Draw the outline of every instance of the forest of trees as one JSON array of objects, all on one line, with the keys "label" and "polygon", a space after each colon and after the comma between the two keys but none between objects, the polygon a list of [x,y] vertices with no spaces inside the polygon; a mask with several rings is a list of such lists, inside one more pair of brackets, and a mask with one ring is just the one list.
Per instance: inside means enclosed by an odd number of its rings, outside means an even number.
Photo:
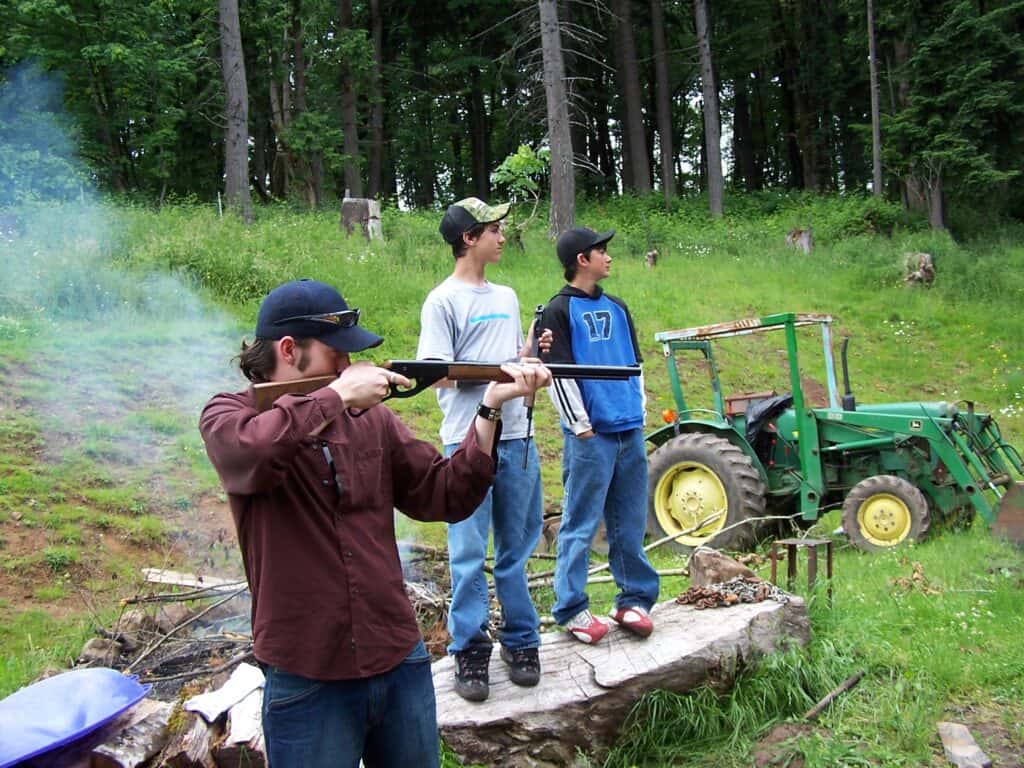
[{"label": "forest of trees", "polygon": [[[883,194],[944,224],[947,201],[981,201],[986,209],[1024,219],[1024,1],[1000,0],[361,0],[161,0],[12,0],[0,6],[0,206],[33,196],[76,194],[64,171],[110,194],[153,200],[253,193],[253,199],[322,207],[344,194],[400,199],[407,206],[430,207],[467,195],[492,196],[492,171],[523,143],[552,157],[544,193],[580,195],[708,192],[713,211],[724,190],[794,189],[867,193],[872,192],[872,97],[869,50],[875,50]],[[31,129],[43,113],[68,126],[78,167],[42,131]],[[231,163],[242,163],[241,189],[231,187]],[[869,41],[869,8],[876,40]]]}]

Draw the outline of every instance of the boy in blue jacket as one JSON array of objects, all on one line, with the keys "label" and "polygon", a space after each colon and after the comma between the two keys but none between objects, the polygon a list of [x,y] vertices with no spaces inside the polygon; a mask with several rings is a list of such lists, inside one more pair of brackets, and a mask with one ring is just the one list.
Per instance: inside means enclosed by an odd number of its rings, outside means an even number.
[{"label": "boy in blue jacket", "polygon": [[[619,589],[610,617],[625,629],[646,638],[654,627],[648,612],[658,598],[659,578],[643,551],[647,502],[647,465],[643,431],[645,400],[642,376],[622,381],[558,379],[548,390],[560,415],[564,436],[563,467],[564,498],[554,582],[556,598],[553,614],[556,621],[580,642],[595,644],[608,632],[608,625],[590,612],[586,586],[590,547],[602,515],[607,529],[611,572]],[[611,260],[606,248],[615,230],[600,233],[588,228],[572,228],[560,236],[555,247],[568,284],[550,300],[544,311],[542,327],[553,332],[553,342],[544,362],[608,365],[640,365],[641,356],[632,319],[625,302],[604,292],[598,283],[609,276]]]}]

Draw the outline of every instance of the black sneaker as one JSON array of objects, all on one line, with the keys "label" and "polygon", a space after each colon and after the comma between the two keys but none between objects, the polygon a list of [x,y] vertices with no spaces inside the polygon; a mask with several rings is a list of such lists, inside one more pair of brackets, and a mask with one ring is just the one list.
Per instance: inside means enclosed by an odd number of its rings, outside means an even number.
[{"label": "black sneaker", "polygon": [[538,684],[540,677],[540,666],[538,648],[524,648],[512,650],[502,646],[500,653],[501,658],[509,667],[509,676],[512,682],[520,686],[531,687]]},{"label": "black sneaker", "polygon": [[491,653],[491,645],[477,645],[454,654],[455,683],[454,688],[455,692],[463,698],[469,701],[479,702],[487,699],[489,694],[489,664]]}]

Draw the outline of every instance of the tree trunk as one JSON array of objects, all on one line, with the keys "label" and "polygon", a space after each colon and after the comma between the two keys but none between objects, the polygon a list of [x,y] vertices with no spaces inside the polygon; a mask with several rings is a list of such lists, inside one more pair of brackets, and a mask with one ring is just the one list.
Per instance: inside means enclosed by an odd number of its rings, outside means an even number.
[{"label": "tree trunk", "polygon": [[597,144],[596,151],[603,180],[603,188],[606,192],[614,193],[618,190],[614,157],[614,151],[611,140],[611,133],[609,125],[609,109],[607,99],[608,90],[602,86],[595,101],[595,136]]},{"label": "tree trunk", "polygon": [[485,200],[490,197],[489,168],[490,164],[490,145],[486,111],[478,68],[474,66],[470,68],[470,93],[468,107],[470,122],[472,188],[476,196]]},{"label": "tree trunk", "polygon": [[[306,112],[307,106],[306,65],[304,51],[303,29],[301,17],[301,0],[294,0],[291,30],[293,57],[293,76],[295,92],[295,117],[300,116]],[[315,210],[321,203],[323,195],[323,167],[322,158],[319,152],[313,150],[306,161],[303,157],[301,174],[304,194],[308,205]]]},{"label": "tree trunk", "polygon": [[929,222],[932,229],[943,230],[946,228],[946,209],[942,175],[941,169],[938,169],[929,180],[928,188],[929,196],[928,200]]},{"label": "tree trunk", "polygon": [[[615,0],[613,8],[616,16],[616,51],[617,71],[622,99],[623,117],[622,121],[623,171],[624,187],[628,179],[630,189],[642,194],[651,192],[651,181],[642,114],[642,101],[635,41],[631,17],[631,0]],[[628,163],[629,173],[625,172]]]},{"label": "tree trunk", "polygon": [[[575,187],[586,192],[603,190],[603,183],[595,183],[595,171],[600,167],[597,155],[597,143],[590,129],[592,120],[593,102],[584,102],[580,95],[587,89],[581,79],[587,76],[588,63],[584,58],[574,55],[571,47],[563,50],[563,58],[566,80],[566,88],[570,120],[570,134],[574,155]],[[584,14],[574,20],[573,13],[574,2],[570,0],[560,0],[557,7],[560,23],[566,28],[572,28],[574,22],[585,23]]]},{"label": "tree trunk", "polygon": [[661,0],[650,0],[652,43],[655,70],[656,92],[656,109],[660,156],[662,192],[667,203],[676,195],[672,122],[672,107],[669,84],[664,21],[664,11]]},{"label": "tree trunk", "polygon": [[[348,195],[352,197],[363,197],[363,187],[360,172],[360,153],[358,131],[357,96],[354,73],[346,57],[342,57],[341,66],[341,102],[344,160],[344,183]],[[352,29],[352,0],[338,0],[339,25],[342,36]]]},{"label": "tree trunk", "polygon": [[[272,76],[269,85],[269,92],[271,111],[271,118],[276,140],[276,149],[271,170],[271,190],[273,195],[284,200],[288,195],[293,175],[293,158],[285,137],[287,127],[290,121],[289,108],[289,87],[290,76],[286,74],[279,82]],[[272,75],[280,71],[283,66],[278,53],[275,49],[271,54],[271,71]]]},{"label": "tree trunk", "polygon": [[872,189],[874,197],[881,197],[883,190],[881,151],[880,118],[875,31],[872,0],[867,0],[867,18],[869,51],[870,95],[872,130],[872,155],[873,185]]},{"label": "tree trunk", "polygon": [[710,212],[714,216],[723,216],[723,181],[721,159],[720,137],[721,133],[719,103],[711,53],[709,21],[707,0],[694,0],[696,31],[700,60],[703,100],[704,130],[707,162],[707,179]]},{"label": "tree trunk", "polygon": [[[925,186],[916,169],[912,165],[907,175],[902,181],[902,193],[905,209],[923,214],[931,208]],[[898,73],[897,92],[897,101],[900,109],[905,109],[909,107],[910,97],[910,84],[907,73],[907,63],[910,57],[910,44],[904,39],[897,39],[894,43],[895,68]]]},{"label": "tree trunk", "polygon": [[573,154],[565,86],[565,75],[556,0],[538,0],[545,89],[550,150],[551,188],[550,233],[556,237],[574,225],[575,185],[573,167]]},{"label": "tree trunk", "polygon": [[764,73],[760,66],[753,72],[753,100],[751,112],[752,132],[752,151],[754,167],[754,190],[763,190],[765,183],[765,168],[769,166],[770,148],[774,146],[774,135],[769,139],[769,131],[766,122],[765,92],[766,87]]},{"label": "tree trunk", "polygon": [[374,66],[371,82],[370,132],[368,187],[368,197],[377,198],[382,192],[382,173],[384,146],[384,124],[383,77],[383,22],[379,0],[370,0],[371,34],[373,49]]},{"label": "tree trunk", "polygon": [[779,40],[778,54],[778,74],[780,87],[782,92],[781,109],[781,119],[785,141],[786,157],[786,164],[789,170],[789,186],[795,188],[803,188],[804,184],[801,149],[797,139],[797,112],[795,92],[798,78],[797,67],[798,53],[788,30],[788,25],[783,13],[782,1],[778,0],[773,6],[776,36]]},{"label": "tree trunk", "polygon": [[738,179],[742,181],[743,187],[746,191],[752,191],[758,188],[756,178],[757,173],[754,162],[753,133],[751,122],[747,79],[745,74],[740,74],[734,84],[735,94],[733,139],[736,170]]},{"label": "tree trunk", "polygon": [[222,69],[225,91],[225,195],[228,205],[237,210],[247,224],[252,222],[253,218],[249,186],[248,159],[248,97],[237,0],[219,0]]},{"label": "tree trunk", "polygon": [[416,160],[411,176],[411,201],[415,207],[428,208],[434,204],[434,189],[435,175],[434,168],[433,125],[432,121],[433,105],[428,68],[427,54],[428,38],[419,35],[411,44],[409,53],[413,69],[411,77],[413,96],[413,110],[418,128],[414,135],[413,156]]}]

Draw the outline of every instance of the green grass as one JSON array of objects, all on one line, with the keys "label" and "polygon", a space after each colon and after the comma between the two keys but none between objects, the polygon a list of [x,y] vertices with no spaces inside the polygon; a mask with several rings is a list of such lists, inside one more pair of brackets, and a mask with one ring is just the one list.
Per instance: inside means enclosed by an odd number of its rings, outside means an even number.
[{"label": "green grass", "polygon": [[[95,567],[95,590],[111,604],[136,567],[133,560],[98,553],[97,536],[113,536],[162,564],[173,533],[164,517],[193,509],[202,495],[220,492],[195,428],[201,405],[213,391],[241,386],[228,362],[252,327],[260,297],[281,281],[308,275],[337,285],[386,343],[363,356],[374,361],[414,356],[421,300],[451,269],[451,254],[435,232],[439,213],[384,211],[385,243],[340,235],[336,213],[299,214],[283,209],[262,209],[249,229],[207,207],[181,205],[160,210],[108,207],[31,210],[25,240],[1,245],[0,285],[0,407],[0,565],[5,575],[36,579],[29,592],[39,608],[59,602],[66,618],[0,600],[0,695],[25,683],[46,665],[67,663],[96,620],[75,607],[72,583],[86,567]],[[611,245],[612,275],[603,287],[630,304],[644,354],[651,429],[672,400],[656,331],[784,311],[832,313],[836,340],[849,335],[851,379],[859,402],[970,399],[994,413],[1010,442],[1024,444],[1024,316],[1024,229],[1012,223],[993,229],[985,240],[959,242],[870,199],[765,194],[731,198],[727,217],[710,221],[700,199],[680,198],[667,212],[658,198],[582,202],[577,222],[619,231]],[[812,605],[813,639],[810,649],[766,659],[723,694],[706,689],[684,697],[655,691],[640,702],[604,766],[746,766],[756,744],[776,723],[791,721],[857,669],[868,675],[790,745],[810,765],[939,765],[935,721],[988,714],[1024,752],[1024,668],[1018,642],[1024,630],[1024,557],[992,540],[978,523],[968,532],[943,531],[919,545],[871,558],[842,546],[837,553],[834,608],[815,595]],[[542,216],[523,234],[523,251],[508,246],[489,279],[515,287],[525,323],[563,284]],[[782,336],[737,339],[716,350],[726,392],[788,388]],[[535,414],[547,509],[558,509],[561,441],[554,410],[543,396]],[[434,398],[426,394],[393,405],[420,436],[436,441],[440,418]],[[904,252],[931,252],[939,275],[931,290],[902,285]],[[819,339],[801,335],[801,365],[805,378],[824,384]],[[783,245],[790,227],[813,225],[816,249],[807,256]],[[401,523],[399,534],[442,545],[443,527]],[[695,399],[708,395],[703,370],[688,359],[681,373]],[[43,538],[36,552],[12,554],[9,547],[26,531]],[[597,584],[590,593],[596,610],[609,607],[615,587]],[[903,588],[917,561],[934,591]],[[661,549],[652,556],[657,568],[680,567],[679,556]],[[673,597],[688,585],[674,577],[662,583],[662,598]],[[656,269],[644,268],[643,254],[653,246],[661,254]],[[548,612],[554,595],[539,589],[538,606]],[[837,527],[834,512],[822,519],[820,534]]]}]

